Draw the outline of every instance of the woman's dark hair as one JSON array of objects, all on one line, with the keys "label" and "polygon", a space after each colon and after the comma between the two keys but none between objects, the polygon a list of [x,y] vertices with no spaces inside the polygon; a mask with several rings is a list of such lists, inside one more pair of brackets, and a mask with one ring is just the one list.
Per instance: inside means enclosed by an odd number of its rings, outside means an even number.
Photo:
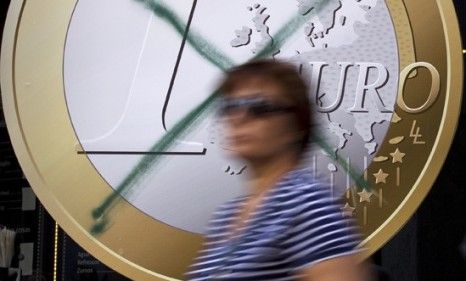
[{"label": "woman's dark hair", "polygon": [[309,145],[309,139],[311,135],[312,120],[310,104],[308,96],[308,85],[301,77],[297,67],[289,63],[268,59],[256,60],[235,67],[226,72],[224,80],[220,84],[219,89],[220,95],[228,95],[235,90],[241,85],[254,79],[258,79],[268,83],[273,83],[280,87],[284,95],[292,102],[295,109],[294,113],[300,130],[304,132],[304,136],[300,144],[300,153],[303,153]]}]

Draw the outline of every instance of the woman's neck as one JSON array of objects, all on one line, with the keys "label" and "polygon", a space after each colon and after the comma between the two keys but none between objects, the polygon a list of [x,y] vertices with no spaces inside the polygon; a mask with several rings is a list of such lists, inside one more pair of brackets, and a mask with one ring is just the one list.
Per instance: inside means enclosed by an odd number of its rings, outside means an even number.
[{"label": "woman's neck", "polygon": [[286,173],[296,168],[299,162],[299,158],[296,154],[292,153],[285,153],[287,154],[278,155],[265,159],[257,160],[249,162],[250,174],[249,187],[252,195],[258,195],[264,193],[275,185],[278,180]]}]

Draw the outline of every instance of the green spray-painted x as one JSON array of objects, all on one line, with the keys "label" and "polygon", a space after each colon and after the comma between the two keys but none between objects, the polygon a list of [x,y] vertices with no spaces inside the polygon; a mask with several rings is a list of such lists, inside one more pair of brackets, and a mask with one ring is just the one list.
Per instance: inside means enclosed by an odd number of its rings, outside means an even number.
[{"label": "green spray-painted x", "polygon": [[[157,166],[163,157],[163,155],[155,154],[146,154],[115,189],[116,191],[105,198],[101,204],[92,211],[92,216],[96,221],[89,231],[94,235],[102,234],[107,227],[109,222],[107,217],[109,212],[116,203],[123,197],[129,196],[133,186],[151,169]],[[175,140],[184,137],[196,127],[210,111],[213,102],[219,93],[214,92],[192,110],[171,128],[167,132],[164,136],[151,147],[149,151],[165,151],[172,146]],[[235,63],[195,31],[190,30],[186,38],[187,43],[200,55],[208,61],[223,71],[227,70],[235,65]],[[298,15],[294,17],[283,26],[273,37],[273,44],[268,45],[255,55],[252,59],[262,58],[270,56],[280,49],[289,37],[301,26],[308,20],[312,13],[308,13],[305,15]],[[187,28],[183,21],[170,9],[160,1],[156,0],[135,0],[143,4],[152,11],[155,15],[164,20],[172,26],[178,34],[182,36]],[[368,184],[353,168],[349,167],[344,159],[334,154],[331,146],[318,136],[313,136],[313,141],[323,148],[329,155],[335,155],[335,159],[341,167],[345,170],[356,183],[359,188],[371,189]],[[315,0],[313,12],[317,12],[323,8],[325,4],[334,0]]]}]

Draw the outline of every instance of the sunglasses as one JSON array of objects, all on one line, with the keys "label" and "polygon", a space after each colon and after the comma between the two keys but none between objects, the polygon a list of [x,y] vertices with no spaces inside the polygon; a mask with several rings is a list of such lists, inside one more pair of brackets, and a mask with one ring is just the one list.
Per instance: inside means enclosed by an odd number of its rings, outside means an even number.
[{"label": "sunglasses", "polygon": [[226,117],[230,116],[235,113],[241,111],[245,112],[248,117],[261,118],[273,115],[293,112],[296,106],[282,105],[268,101],[260,97],[247,97],[245,98],[222,98],[219,102],[218,115],[222,117]]}]

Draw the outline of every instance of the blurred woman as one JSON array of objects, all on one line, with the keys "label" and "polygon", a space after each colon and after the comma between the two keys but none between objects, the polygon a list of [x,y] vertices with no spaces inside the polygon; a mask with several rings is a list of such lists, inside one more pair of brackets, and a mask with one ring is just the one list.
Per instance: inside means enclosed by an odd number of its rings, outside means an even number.
[{"label": "blurred woman", "polygon": [[357,257],[359,237],[355,226],[342,215],[340,207],[331,196],[328,188],[320,182],[314,181],[309,170],[302,167],[302,161],[312,133],[310,104],[308,98],[308,88],[293,65],[271,60],[261,60],[247,63],[229,71],[220,87],[219,115],[225,127],[226,149],[231,156],[237,157],[247,162],[249,194],[229,201],[221,206],[214,214],[209,224],[204,247],[187,275],[189,280],[291,280],[340,281],[367,280]]}]

